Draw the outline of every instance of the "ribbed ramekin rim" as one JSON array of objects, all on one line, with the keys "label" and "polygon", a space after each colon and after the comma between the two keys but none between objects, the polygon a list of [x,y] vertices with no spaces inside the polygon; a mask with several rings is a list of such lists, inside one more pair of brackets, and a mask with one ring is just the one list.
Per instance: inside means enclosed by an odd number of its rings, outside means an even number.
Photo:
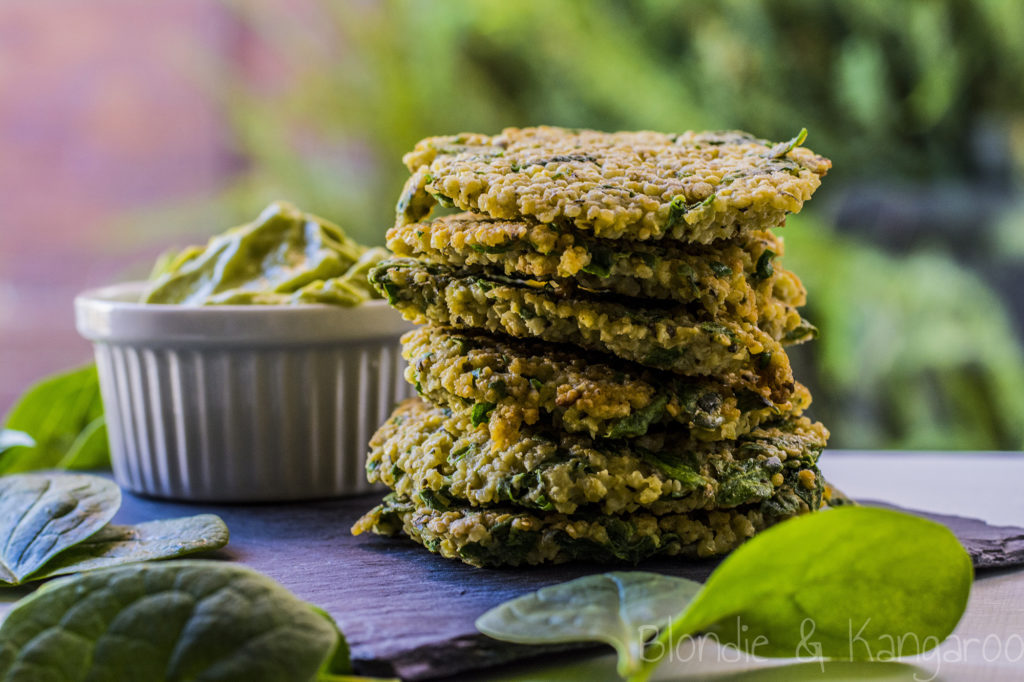
[{"label": "ribbed ramekin rim", "polygon": [[144,282],[129,282],[85,291],[75,297],[76,326],[81,336],[94,342],[176,344],[205,344],[226,342],[262,345],[284,343],[324,343],[393,338],[412,328],[407,322],[383,300],[375,299],[350,307],[320,304],[280,305],[219,305],[213,306],[142,303],[124,299],[143,290]]}]

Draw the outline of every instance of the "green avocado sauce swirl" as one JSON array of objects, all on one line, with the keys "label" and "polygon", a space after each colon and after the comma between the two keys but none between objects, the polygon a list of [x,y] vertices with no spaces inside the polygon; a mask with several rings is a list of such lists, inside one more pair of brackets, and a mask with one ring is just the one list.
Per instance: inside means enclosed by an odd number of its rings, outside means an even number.
[{"label": "green avocado sauce swirl", "polygon": [[288,202],[276,201],[263,210],[255,221],[231,229],[210,239],[205,247],[193,246],[158,265],[141,300],[145,303],[200,305],[254,304],[272,305],[293,304],[325,304],[355,306],[378,296],[366,279],[369,269],[390,254],[385,248],[360,246],[335,224],[300,210]]}]

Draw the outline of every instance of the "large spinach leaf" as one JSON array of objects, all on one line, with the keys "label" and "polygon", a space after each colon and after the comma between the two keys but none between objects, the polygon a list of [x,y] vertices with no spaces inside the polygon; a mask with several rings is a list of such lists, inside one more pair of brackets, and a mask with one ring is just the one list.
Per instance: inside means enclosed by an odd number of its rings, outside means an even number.
[{"label": "large spinach leaf", "polygon": [[300,682],[349,673],[349,661],[341,632],[321,611],[300,600],[274,581],[243,566],[218,562],[184,560],[126,566],[78,575],[49,583],[16,604],[0,627],[0,680],[46,680],[54,682],[207,681]]},{"label": "large spinach leaf", "polygon": [[32,575],[32,580],[111,567],[131,563],[172,558],[223,547],[229,540],[228,528],[220,517],[209,513],[189,517],[154,521],[133,525],[108,525],[87,539],[60,553]]},{"label": "large spinach leaf", "polygon": [[598,641],[612,645],[618,653],[618,671],[623,677],[635,673],[643,662],[644,644],[685,607],[701,587],[700,583],[690,580],[637,571],[598,574],[547,587],[493,608],[477,619],[476,626],[484,634],[501,640],[525,644],[582,641]]},{"label": "large spinach leaf", "polygon": [[[103,425],[103,409],[96,366],[90,365],[46,378],[29,388],[22,396],[8,414],[5,427],[26,433],[36,441],[32,447],[0,452],[0,474],[5,474],[57,467],[63,468],[109,466],[109,457]],[[102,435],[92,435],[98,431],[102,431]]]},{"label": "large spinach leaf", "polygon": [[681,639],[699,632],[712,633],[722,642],[761,656],[782,657],[804,656],[860,660],[880,660],[919,654],[937,646],[954,630],[965,609],[974,573],[969,555],[947,527],[919,517],[888,510],[866,507],[842,507],[825,512],[803,516],[772,528],[732,553],[713,573],[702,591],[649,649],[645,669],[634,679],[646,680],[654,667]]},{"label": "large spinach leaf", "polygon": [[0,477],[0,583],[16,584],[23,581],[62,551],[87,539],[106,525],[120,506],[121,491],[113,482],[99,477],[80,474],[43,474],[35,473]]}]

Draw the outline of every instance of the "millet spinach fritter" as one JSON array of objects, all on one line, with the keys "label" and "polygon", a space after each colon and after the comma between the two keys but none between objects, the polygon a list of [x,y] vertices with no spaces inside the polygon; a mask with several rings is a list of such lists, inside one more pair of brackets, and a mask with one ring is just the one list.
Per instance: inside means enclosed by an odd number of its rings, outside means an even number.
[{"label": "millet spinach fritter", "polygon": [[551,343],[564,343],[612,355],[633,362],[686,375],[713,376],[731,385],[742,386],[774,402],[787,402],[796,388],[789,362],[781,344],[754,324],[726,319],[711,321],[698,319],[680,305],[644,306],[576,293],[564,294],[542,283],[507,279],[496,275],[470,275],[442,266],[406,259],[390,259],[373,268],[369,281],[409,320],[459,328],[479,329],[520,338],[538,338]]},{"label": "millet spinach fritter", "polygon": [[739,131],[668,134],[649,132],[608,133],[541,126],[522,129],[510,128],[495,136],[468,134],[423,139],[403,160],[412,175],[398,203],[398,224],[421,221],[436,202],[506,220],[526,218],[544,223],[561,222],[600,238],[644,240],[665,238],[701,243],[733,237],[742,231],[780,226],[787,213],[798,212],[817,188],[832,162],[799,145],[804,135],[776,145]]},{"label": "millet spinach fritter", "polygon": [[688,377],[651,370],[639,365],[559,346],[425,324],[402,337],[403,355],[409,362],[405,376],[420,394],[438,406],[472,410],[480,423],[487,422],[492,441],[501,446],[518,438],[520,426],[546,421],[563,430],[601,438],[626,438],[640,436],[659,424],[673,424],[689,430],[690,436],[703,440],[731,439],[779,415],[798,416],[810,402],[809,392],[799,383],[787,402],[774,403],[759,394],[706,377]]},{"label": "millet spinach fritter", "polygon": [[388,232],[388,247],[396,254],[479,274],[490,271],[514,278],[556,282],[563,290],[575,285],[587,290],[631,297],[699,303],[712,316],[730,316],[756,324],[775,338],[788,343],[809,339],[815,332],[795,310],[806,302],[805,290],[797,276],[781,267],[779,259],[783,254],[783,241],[767,230],[754,231],[736,239],[686,247],[670,242],[651,243],[603,240],[552,224],[496,220],[464,213],[396,227]]},{"label": "millet spinach fritter", "polygon": [[547,426],[524,427],[517,441],[495,447],[484,425],[474,425],[470,411],[449,411],[431,406],[416,398],[403,403],[373,437],[366,467],[370,482],[381,481],[404,497],[481,507],[502,504],[570,514],[591,509],[608,515],[645,509],[657,514],[729,508],[764,501],[789,488],[805,498],[808,506],[820,505],[822,488],[816,462],[828,436],[823,427],[802,417],[762,426],[736,440],[698,441],[669,428],[634,440],[597,439],[564,433]]}]

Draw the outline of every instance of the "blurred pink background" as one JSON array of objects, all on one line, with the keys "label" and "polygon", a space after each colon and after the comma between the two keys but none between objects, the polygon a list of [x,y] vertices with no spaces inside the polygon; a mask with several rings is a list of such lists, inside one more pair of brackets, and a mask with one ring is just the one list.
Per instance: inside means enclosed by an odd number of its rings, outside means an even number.
[{"label": "blurred pink background", "polygon": [[[27,385],[45,374],[89,361],[92,350],[74,331],[72,299],[78,291],[146,272],[123,272],[125,262],[147,262],[167,244],[125,221],[124,212],[214,193],[239,165],[225,141],[229,139],[218,110],[197,86],[191,72],[197,50],[212,50],[243,64],[246,59],[245,35],[216,1],[184,0],[166,5],[113,0],[59,4],[9,0],[0,5],[0,246],[0,405],[1,414]],[[210,229],[196,228],[196,238],[206,239]],[[115,230],[124,233],[120,239],[110,239]]]}]

